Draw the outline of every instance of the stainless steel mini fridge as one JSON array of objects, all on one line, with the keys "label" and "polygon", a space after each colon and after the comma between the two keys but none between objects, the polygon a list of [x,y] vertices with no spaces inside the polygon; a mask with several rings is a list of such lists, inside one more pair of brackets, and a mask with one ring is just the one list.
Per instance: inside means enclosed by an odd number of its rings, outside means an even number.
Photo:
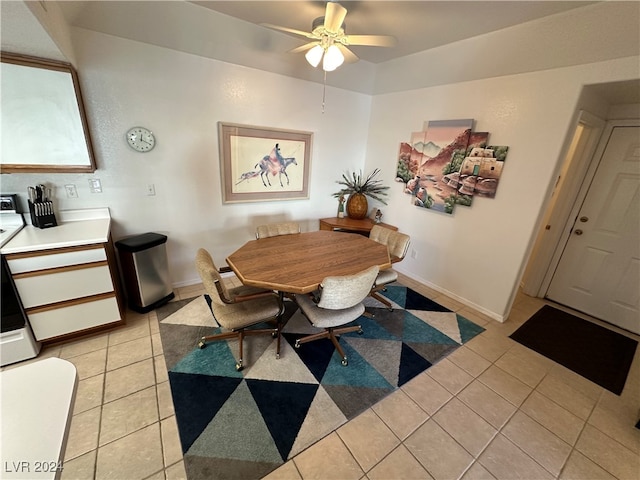
[{"label": "stainless steel mini fridge", "polygon": [[119,258],[127,295],[129,308],[140,313],[145,313],[158,307],[170,301],[174,296],[169,273],[166,249],[167,236],[151,232],[119,240],[114,243],[119,253]]}]

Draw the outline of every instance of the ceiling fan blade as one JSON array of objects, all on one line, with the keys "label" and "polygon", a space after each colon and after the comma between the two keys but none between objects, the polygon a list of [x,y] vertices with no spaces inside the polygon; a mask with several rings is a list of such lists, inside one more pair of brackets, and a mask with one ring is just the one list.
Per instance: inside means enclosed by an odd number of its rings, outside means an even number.
[{"label": "ceiling fan blade", "polygon": [[308,38],[312,39],[316,39],[318,37],[311,33],[286,27],[265,23],[261,23],[260,25],[268,28],[288,33],[290,33]]},{"label": "ceiling fan blade", "polygon": [[388,47],[392,47],[397,44],[397,40],[394,36],[372,35],[347,35],[344,37],[347,45],[377,46]]},{"label": "ceiling fan blade", "polygon": [[337,43],[335,44],[342,53],[345,59],[345,62],[350,63],[354,63],[358,61],[360,59],[352,51],[342,44],[341,43]]},{"label": "ceiling fan blade", "polygon": [[288,53],[299,53],[308,50],[317,45],[320,45],[321,41],[315,41],[303,45],[298,47],[288,51],[290,52]]},{"label": "ceiling fan blade", "polygon": [[324,24],[324,28],[329,32],[334,33],[338,33],[343,23],[346,16],[347,12],[346,8],[335,2],[330,1],[327,3]]}]

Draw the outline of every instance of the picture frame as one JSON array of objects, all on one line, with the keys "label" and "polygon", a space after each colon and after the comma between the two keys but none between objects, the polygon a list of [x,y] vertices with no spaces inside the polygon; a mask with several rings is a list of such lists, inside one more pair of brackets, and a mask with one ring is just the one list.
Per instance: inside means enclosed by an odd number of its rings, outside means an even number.
[{"label": "picture frame", "polygon": [[218,122],[222,192],[223,203],[231,203],[265,201],[296,200],[309,199],[309,174],[310,170],[313,133],[304,131],[288,130],[265,127]]}]

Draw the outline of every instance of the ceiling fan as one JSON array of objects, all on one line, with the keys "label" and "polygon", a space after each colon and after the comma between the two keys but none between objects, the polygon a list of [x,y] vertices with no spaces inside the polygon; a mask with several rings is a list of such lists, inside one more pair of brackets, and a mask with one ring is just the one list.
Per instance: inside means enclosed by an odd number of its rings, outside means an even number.
[{"label": "ceiling fan", "polygon": [[328,1],[324,17],[318,17],[312,23],[312,31],[308,32],[266,23],[261,24],[265,27],[305,37],[313,41],[289,51],[293,53],[308,51],[305,55],[307,60],[313,67],[317,67],[322,59],[324,71],[332,71],[339,67],[344,61],[355,62],[359,58],[347,47],[353,45],[391,47],[396,44],[396,38],[392,36],[376,35],[346,35],[344,21],[348,10],[336,2]]}]

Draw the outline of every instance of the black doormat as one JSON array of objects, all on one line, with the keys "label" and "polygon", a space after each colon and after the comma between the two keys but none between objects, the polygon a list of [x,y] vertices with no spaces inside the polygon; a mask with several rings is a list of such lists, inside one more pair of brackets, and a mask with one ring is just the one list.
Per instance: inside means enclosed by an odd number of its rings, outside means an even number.
[{"label": "black doormat", "polygon": [[565,312],[546,304],[509,337],[514,340],[573,371],[619,396],[624,387],[637,345],[637,341]]}]

